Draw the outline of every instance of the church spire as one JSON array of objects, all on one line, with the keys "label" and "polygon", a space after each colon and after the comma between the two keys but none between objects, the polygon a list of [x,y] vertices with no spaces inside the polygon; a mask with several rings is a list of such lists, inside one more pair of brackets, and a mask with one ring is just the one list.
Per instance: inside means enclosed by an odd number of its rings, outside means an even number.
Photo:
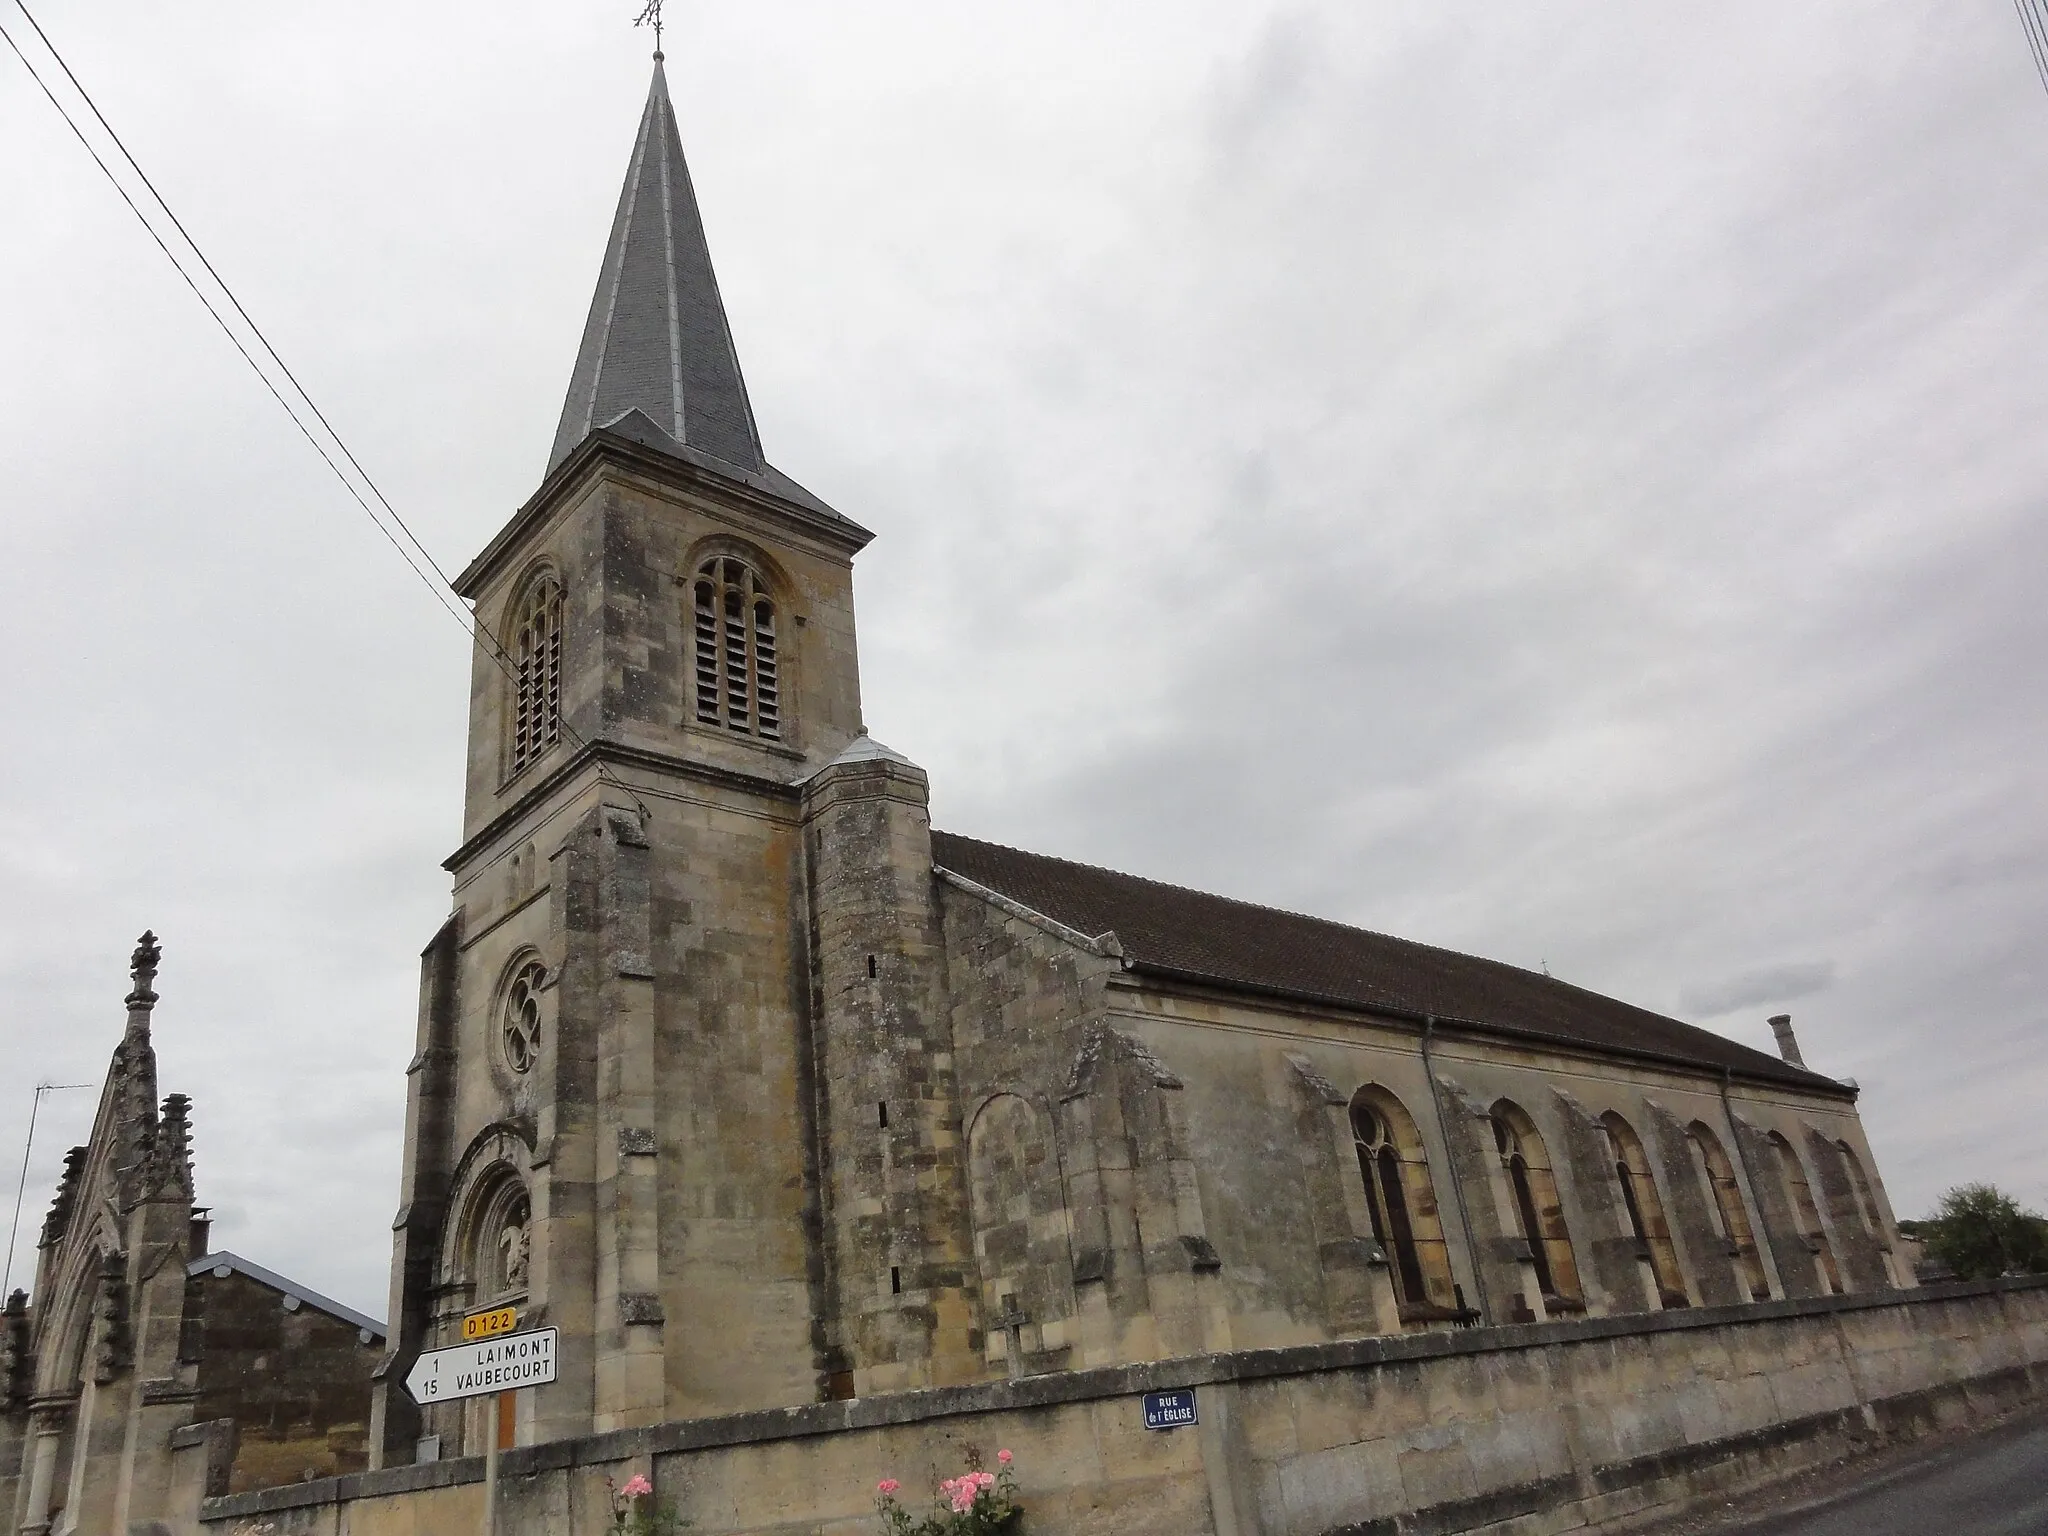
[{"label": "church spire", "polygon": [[659,55],[549,465],[552,472],[591,432],[637,410],[668,438],[741,469],[759,473],[766,466],[714,273]]}]

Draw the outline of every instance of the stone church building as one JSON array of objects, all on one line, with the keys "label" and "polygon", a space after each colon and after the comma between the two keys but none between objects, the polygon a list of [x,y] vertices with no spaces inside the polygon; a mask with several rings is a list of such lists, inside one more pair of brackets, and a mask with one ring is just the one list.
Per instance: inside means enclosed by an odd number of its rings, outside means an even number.
[{"label": "stone church building", "polygon": [[[391,1285],[391,1346],[377,1381],[370,1455],[385,1467],[658,1423],[1214,1352],[1906,1288],[1891,1212],[1848,1085],[1803,1067],[1785,1022],[1783,1058],[1505,964],[932,830],[925,772],[864,733],[852,572],[870,533],[774,468],[763,452],[658,62],[544,480],[457,582],[477,612],[463,841],[449,859],[455,910],[424,952]],[[451,1343],[466,1310],[503,1302],[560,1332],[560,1378],[502,1411],[488,1400],[416,1410],[400,1383],[418,1351]]]},{"label": "stone church building", "polygon": [[[932,829],[925,772],[864,730],[852,570],[871,533],[771,466],[761,446],[658,59],[544,480],[457,581],[476,613],[464,815],[449,919],[424,949],[393,1246],[388,1330],[210,1245],[193,1186],[187,1100],[159,1099],[149,1031],[160,951],[145,937],[93,1140],[75,1154],[41,1239],[36,1286],[0,1315],[0,1515],[18,1535],[473,1530],[499,1486],[475,1456],[506,1447],[517,1499],[499,1534],[569,1530],[599,1466],[742,1490],[689,1512],[720,1531],[847,1529],[869,1518],[873,1454],[953,1455],[966,1418],[1043,1438],[1033,1531],[1340,1532],[1403,1515],[1454,1531],[1708,1463],[1736,1459],[1882,1422],[1859,1352],[1884,1355],[1894,1394],[2031,1392],[2035,1366],[1998,1353],[2024,1313],[2048,1350],[2048,1301],[1916,1291],[1850,1085],[1806,1068],[1784,1018],[1778,1056],[1510,965]],[[421,1351],[457,1343],[464,1313],[502,1304],[559,1333],[557,1381],[499,1397],[417,1408],[402,1382]],[[1200,1382],[1215,1397],[1200,1440],[1148,1441],[1129,1413],[1133,1384]],[[752,1488],[787,1485],[794,1443],[810,1505],[751,1508]],[[1419,1402],[1424,1432],[1457,1411],[1474,1427],[1402,1450]],[[1639,1401],[1696,1384],[1700,1398],[1644,1416]],[[1500,1432],[1511,1386],[1532,1429]]]}]

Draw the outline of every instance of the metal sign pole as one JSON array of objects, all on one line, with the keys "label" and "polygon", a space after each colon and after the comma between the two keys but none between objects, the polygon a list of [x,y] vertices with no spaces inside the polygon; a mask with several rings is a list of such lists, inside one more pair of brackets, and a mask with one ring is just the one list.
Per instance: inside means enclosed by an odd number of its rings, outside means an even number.
[{"label": "metal sign pole", "polygon": [[484,1536],[497,1536],[501,1445],[508,1419],[516,1422],[517,1391],[556,1382],[558,1329],[544,1328],[525,1333],[516,1332],[517,1310],[508,1306],[468,1315],[462,1321],[463,1345],[421,1352],[406,1375],[404,1388],[421,1407],[483,1398],[490,1404],[486,1423]]},{"label": "metal sign pole", "polygon": [[489,1398],[489,1417],[486,1458],[484,1536],[497,1536],[498,1489],[500,1470],[500,1428],[502,1417],[502,1400],[507,1394],[498,1394]]}]

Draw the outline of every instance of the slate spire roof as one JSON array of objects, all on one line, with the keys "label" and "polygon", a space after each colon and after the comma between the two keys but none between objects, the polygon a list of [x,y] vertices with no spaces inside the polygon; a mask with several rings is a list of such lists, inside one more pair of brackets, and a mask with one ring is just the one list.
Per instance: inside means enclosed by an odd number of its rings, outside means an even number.
[{"label": "slate spire roof", "polygon": [[717,282],[659,55],[549,464],[551,473],[593,432],[637,410],[675,442],[756,475],[767,470]]}]

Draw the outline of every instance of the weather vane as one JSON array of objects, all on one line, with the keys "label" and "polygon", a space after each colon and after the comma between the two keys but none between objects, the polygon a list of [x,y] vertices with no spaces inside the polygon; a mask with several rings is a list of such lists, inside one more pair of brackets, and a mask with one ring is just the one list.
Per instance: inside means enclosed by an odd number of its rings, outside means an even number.
[{"label": "weather vane", "polygon": [[662,13],[664,0],[647,0],[645,7],[635,23],[636,27],[650,25],[654,28],[656,41],[655,57],[659,60],[663,57],[662,39],[663,23]]}]

